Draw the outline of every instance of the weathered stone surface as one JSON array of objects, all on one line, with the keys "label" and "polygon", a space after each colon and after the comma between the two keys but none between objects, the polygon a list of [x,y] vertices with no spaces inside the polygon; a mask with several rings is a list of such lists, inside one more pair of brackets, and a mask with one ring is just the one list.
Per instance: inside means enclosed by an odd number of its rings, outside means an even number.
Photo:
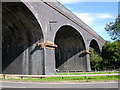
[{"label": "weathered stone surface", "polygon": [[58,46],[58,49],[57,47],[55,51],[56,59],[56,68],[58,68],[58,70],[63,71],[85,71],[87,66],[86,65],[86,54],[81,53],[81,51],[85,50],[85,45],[82,37],[74,28],[67,26],[63,26],[65,27],[60,28],[56,35],[55,41]]},{"label": "weathered stone surface", "polygon": [[[89,46],[93,47],[97,51],[101,51],[105,41],[95,32],[78,18],[68,10],[59,3],[57,2],[25,2],[28,0],[22,0],[22,2],[12,2],[2,3],[2,47],[2,69],[3,73],[20,74],[55,74],[57,68],[61,71],[90,71],[90,64],[89,55],[85,53],[84,54],[81,52],[85,51],[89,51]],[[41,48],[36,45],[36,43],[41,43],[45,41],[50,41],[54,43],[59,46],[54,49]]]},{"label": "weathered stone surface", "polygon": [[[32,71],[33,68],[31,67],[35,67],[35,69],[40,68],[39,65],[42,65],[42,61],[41,63],[37,63],[37,62],[41,62],[36,60],[37,59],[36,56],[34,58],[34,54],[35,54],[39,57],[43,57],[44,56],[37,55],[38,54],[33,52],[37,51],[40,55],[42,53],[43,55],[42,49],[40,52],[39,47],[37,50],[34,44],[35,42],[40,41],[43,39],[43,35],[40,27],[37,21],[33,15],[24,4],[19,2],[20,3],[16,3],[10,2],[12,3],[3,3],[2,10],[3,11],[2,16],[3,16],[2,21],[2,36],[3,34],[2,45],[3,46],[2,48],[3,53],[2,55],[3,59],[2,63],[3,65],[2,70],[3,68],[3,73],[12,73],[23,74],[21,73],[32,74],[34,71],[35,73],[33,74],[41,74],[41,71],[35,71],[37,70]],[[24,69],[27,68],[27,70]],[[24,67],[26,68],[23,68]]]}]

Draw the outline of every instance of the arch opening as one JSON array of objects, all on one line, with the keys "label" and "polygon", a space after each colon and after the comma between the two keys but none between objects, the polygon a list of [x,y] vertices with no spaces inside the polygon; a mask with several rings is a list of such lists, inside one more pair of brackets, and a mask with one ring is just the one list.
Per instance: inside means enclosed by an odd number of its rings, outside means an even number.
[{"label": "arch opening", "polygon": [[42,53],[43,55],[43,50],[41,50],[38,48],[34,46],[35,42],[39,41],[43,41],[43,35],[42,30],[39,24],[31,11],[21,2],[4,2],[2,5],[2,42],[2,69],[3,73],[21,74],[42,74],[43,72],[43,58]]},{"label": "arch opening", "polygon": [[85,46],[84,41],[82,37],[78,31],[72,27],[70,26],[64,26],[60,28],[56,34],[55,40],[55,44],[59,45],[58,46],[55,50],[55,54],[56,68],[57,69],[61,72],[72,71],[70,72],[74,71],[72,72],[79,71],[86,71],[86,54],[84,54],[81,52],[85,50]]},{"label": "arch opening", "polygon": [[[100,66],[96,64],[101,63],[101,59],[102,60],[100,56],[100,52],[101,54],[99,47],[99,46],[96,40],[92,39],[94,40],[91,40],[89,47],[90,52],[91,50],[90,58],[90,62],[91,70],[96,70],[94,71],[99,70],[100,70]],[[91,48],[90,49],[90,47],[91,47]]]},{"label": "arch opening", "polygon": [[93,48],[96,53],[100,53],[99,45],[98,45],[97,41],[93,39],[90,43],[90,46],[89,47]]}]

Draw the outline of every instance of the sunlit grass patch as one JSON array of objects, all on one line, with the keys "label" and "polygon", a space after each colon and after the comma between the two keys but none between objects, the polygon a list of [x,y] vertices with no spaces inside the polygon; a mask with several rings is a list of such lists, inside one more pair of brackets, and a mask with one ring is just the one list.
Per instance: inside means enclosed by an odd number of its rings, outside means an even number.
[{"label": "sunlit grass patch", "polygon": [[[87,76],[72,77],[52,77],[40,78],[36,77],[38,78],[23,77],[25,78],[17,78],[11,77],[13,78],[6,78],[2,80],[10,80],[25,81],[45,81],[46,83],[46,81],[50,82],[50,81],[54,82],[59,81],[70,81],[74,82],[72,81],[76,82],[75,81],[79,82],[84,81],[106,81],[110,80],[108,81],[112,80],[116,80],[116,82],[119,78],[120,80],[120,75],[114,76],[116,75],[112,76],[89,76],[85,77]],[[91,74],[109,74],[116,73],[120,73],[119,71],[115,71],[117,72],[92,72],[78,73],[58,73],[55,75],[76,75]]]}]

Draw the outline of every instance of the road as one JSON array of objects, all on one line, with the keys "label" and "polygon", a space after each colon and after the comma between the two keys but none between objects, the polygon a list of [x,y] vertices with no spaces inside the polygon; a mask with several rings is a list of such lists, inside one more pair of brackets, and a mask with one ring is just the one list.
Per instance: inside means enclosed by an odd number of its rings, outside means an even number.
[{"label": "road", "polygon": [[2,86],[0,88],[2,87],[3,88],[118,88],[118,82],[106,82],[92,83],[47,83],[33,82],[20,82],[6,81],[1,81],[0,83],[2,83]]}]

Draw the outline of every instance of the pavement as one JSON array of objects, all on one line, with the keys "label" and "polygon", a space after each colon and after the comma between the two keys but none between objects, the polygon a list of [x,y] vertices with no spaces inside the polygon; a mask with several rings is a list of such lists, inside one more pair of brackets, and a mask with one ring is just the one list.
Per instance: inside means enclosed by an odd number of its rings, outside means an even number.
[{"label": "pavement", "polygon": [[0,81],[0,83],[2,83],[2,85],[0,87],[1,88],[107,88],[105,89],[110,88],[118,88],[118,82],[96,82],[98,83],[94,82],[90,83],[92,82],[82,83],[66,83],[68,82],[60,83],[49,83],[35,82],[23,82],[9,81]]}]

